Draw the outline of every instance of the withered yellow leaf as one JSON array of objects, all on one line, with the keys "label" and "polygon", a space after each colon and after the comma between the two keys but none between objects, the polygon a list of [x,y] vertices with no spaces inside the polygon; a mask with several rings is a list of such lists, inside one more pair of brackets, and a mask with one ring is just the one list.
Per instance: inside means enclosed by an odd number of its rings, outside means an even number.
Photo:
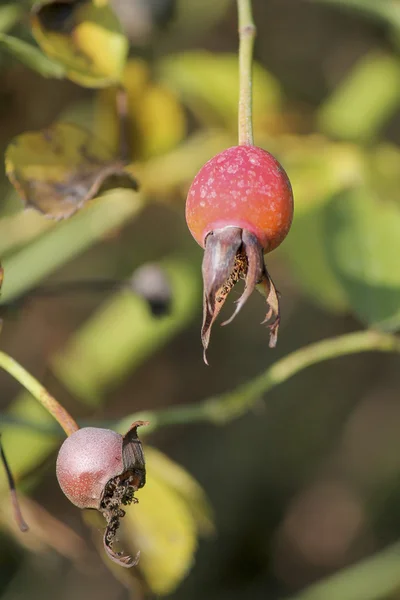
[{"label": "withered yellow leaf", "polygon": [[198,483],[181,467],[157,450],[147,447],[146,451],[147,481],[146,485],[138,494],[139,503],[130,507],[122,523],[122,532],[125,538],[124,545],[130,544],[132,551],[141,550],[139,567],[142,571],[149,586],[155,594],[166,595],[172,592],[189,571],[193,563],[199,529],[203,529],[206,523],[211,527],[210,512],[204,493]]},{"label": "withered yellow leaf", "polygon": [[125,169],[124,162],[115,157],[113,153],[87,131],[74,125],[65,123],[57,123],[44,131],[24,133],[13,140],[6,150],[6,171],[9,178],[27,205],[54,219],[62,219],[70,217],[87,201],[94,197],[107,179],[113,176],[126,177],[130,179],[131,187],[136,187],[136,183]]}]

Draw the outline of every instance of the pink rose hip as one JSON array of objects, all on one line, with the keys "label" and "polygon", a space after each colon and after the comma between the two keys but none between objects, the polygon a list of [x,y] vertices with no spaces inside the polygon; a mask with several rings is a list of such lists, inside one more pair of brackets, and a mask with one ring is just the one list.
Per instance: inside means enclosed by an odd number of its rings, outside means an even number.
[{"label": "pink rose hip", "polygon": [[133,494],[145,484],[145,462],[141,444],[137,434],[137,427],[148,423],[137,420],[124,436],[109,429],[90,427],[79,429],[70,435],[61,446],[56,462],[56,473],[61,489],[70,501],[80,508],[98,509],[102,513],[107,522],[104,538],[104,546],[110,558],[122,566],[129,567],[137,563],[137,559],[113,551],[113,545],[120,520],[126,513],[121,507],[138,501]]},{"label": "pink rose hip", "polygon": [[202,341],[205,352],[208,346],[212,326],[233,286],[241,279],[245,279],[245,288],[232,317],[223,324],[230,322],[239,311],[256,286],[266,297],[269,307],[265,321],[270,320],[270,347],[276,346],[280,315],[278,294],[265,266],[263,256],[280,245],[289,231],[293,216],[293,196],[290,182],[282,166],[270,153],[252,145],[240,145],[228,149],[215,156],[200,169],[189,190],[186,203],[186,218],[189,229],[195,239],[205,250],[203,262],[204,300],[204,314],[202,330]]}]

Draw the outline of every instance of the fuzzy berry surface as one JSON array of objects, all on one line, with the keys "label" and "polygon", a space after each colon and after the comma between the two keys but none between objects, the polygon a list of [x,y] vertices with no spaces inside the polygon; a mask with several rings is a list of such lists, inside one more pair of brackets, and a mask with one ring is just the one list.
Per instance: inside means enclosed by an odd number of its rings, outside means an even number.
[{"label": "fuzzy berry surface", "polygon": [[122,451],[123,436],[111,430],[92,427],[80,429],[67,438],[62,445],[57,458],[56,473],[61,489],[70,501],[80,508],[99,508],[106,485],[111,479],[121,474],[124,470]]},{"label": "fuzzy berry surface", "polygon": [[255,234],[265,253],[271,251],[281,243],[289,231],[293,215],[293,197],[291,185],[287,175],[280,163],[268,152],[256,146],[239,145],[229,148],[215,156],[204,165],[194,179],[188,193],[186,204],[186,218],[188,226],[193,236],[200,245],[204,248],[206,236],[212,231],[226,227],[239,227]]}]

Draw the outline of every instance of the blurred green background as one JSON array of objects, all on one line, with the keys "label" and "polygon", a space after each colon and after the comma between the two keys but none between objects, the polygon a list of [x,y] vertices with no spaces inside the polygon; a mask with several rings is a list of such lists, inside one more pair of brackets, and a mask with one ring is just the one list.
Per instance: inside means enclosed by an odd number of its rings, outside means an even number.
[{"label": "blurred green background", "polygon": [[[0,3],[0,145],[4,154],[14,137],[62,121],[84,126],[113,150],[118,146],[114,71],[121,67],[129,101],[131,171],[141,183],[141,192],[123,189],[105,192],[70,219],[55,223],[24,206],[3,172],[1,176],[0,247],[5,276],[0,308],[4,319],[0,347],[26,367],[84,424],[117,422],[136,412],[198,402],[250,380],[282,356],[313,341],[369,327],[395,332],[400,326],[400,2],[396,0],[253,0],[257,28],[254,113],[255,143],[276,154],[292,180],[296,204],[295,221],[286,242],[267,259],[268,268],[282,295],[282,323],[277,350],[269,351],[267,330],[259,325],[266,311],[261,298],[254,295],[232,326],[214,329],[209,354],[210,368],[203,365],[200,338],[201,312],[201,250],[191,238],[184,220],[184,199],[191,180],[204,161],[236,141],[237,81],[237,19],[235,2],[227,0],[114,0],[103,10],[114,10],[126,34],[110,50],[108,37],[88,29],[79,42],[99,57],[98,72],[88,73],[55,57],[45,31],[32,31],[46,55],[23,44],[35,44],[29,24],[30,2]],[[161,428],[145,437],[149,470],[148,485],[138,493],[139,505],[130,508],[120,535],[126,549],[143,551],[139,568],[125,571],[109,563],[100,550],[102,522],[73,508],[62,494],[55,478],[56,449],[62,438],[44,412],[5,372],[0,374],[3,443],[22,495],[23,511],[32,531],[20,535],[11,519],[8,493],[2,478],[0,516],[0,600],[71,599],[122,600],[167,597],[177,600],[224,599],[374,600],[400,598],[400,448],[399,357],[370,353],[332,360],[312,367],[268,393],[248,415],[223,427],[189,424]],[[144,264],[158,265],[172,294],[168,314],[154,316],[144,298],[124,290],[91,284],[93,280],[122,282]],[[12,156],[12,170],[21,178],[37,177],[46,183],[48,165],[40,155],[27,157],[20,137],[21,152]],[[129,61],[125,64],[126,38],[129,42]],[[60,35],[69,29],[61,20]]]}]

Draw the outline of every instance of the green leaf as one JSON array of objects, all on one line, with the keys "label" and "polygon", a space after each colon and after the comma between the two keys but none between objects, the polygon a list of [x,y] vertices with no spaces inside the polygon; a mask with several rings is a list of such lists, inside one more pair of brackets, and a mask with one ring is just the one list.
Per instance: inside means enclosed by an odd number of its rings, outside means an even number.
[{"label": "green leaf", "polygon": [[312,585],[289,599],[291,600],[382,600],[391,598],[395,599],[400,585],[400,544],[396,543],[373,555],[354,564]]},{"label": "green leaf", "polygon": [[139,195],[128,190],[114,190],[97,199],[94,203],[76,215],[73,219],[65,221],[52,228],[30,244],[11,256],[4,259],[3,263],[5,274],[0,304],[9,302],[39,283],[43,279],[68,261],[73,259],[100,239],[107,233],[124,224],[141,210],[144,202]]},{"label": "green leaf", "polygon": [[28,243],[45,231],[53,226],[53,222],[45,218],[35,211],[19,211],[15,214],[0,217],[0,256],[4,257],[8,253],[12,252]]},{"label": "green leaf", "polygon": [[349,140],[366,141],[377,135],[382,127],[396,111],[400,103],[400,61],[392,55],[378,54],[374,52],[364,57],[351,71],[322,106],[319,111],[318,119],[321,130],[330,135]]},{"label": "green leaf", "polygon": [[374,18],[378,18],[390,25],[400,28],[400,6],[397,1],[389,0],[313,0],[325,4],[357,10],[366,15]]},{"label": "green leaf", "polygon": [[5,33],[14,27],[19,20],[23,17],[24,11],[22,6],[15,4],[6,4],[0,7],[0,32]]},{"label": "green leaf", "polygon": [[161,480],[167,485],[175,490],[186,502],[190,511],[196,522],[200,532],[207,535],[214,532],[213,516],[211,508],[203,490],[196,480],[184,469],[161,452],[153,448],[146,448],[146,461],[150,464],[154,476]]},{"label": "green leaf", "polygon": [[[168,57],[160,63],[160,74],[163,80],[177,92],[200,119],[208,124],[224,124],[230,128],[237,127],[237,121],[239,78],[237,56],[233,54],[217,54],[198,51],[185,53]],[[281,92],[278,82],[262,66],[256,63],[254,67],[253,84],[254,93],[253,114],[255,129],[263,127],[266,116],[279,110],[281,99]]]},{"label": "green leaf", "polygon": [[128,51],[128,41],[123,32],[118,19],[112,9],[107,4],[92,0],[87,0],[83,2],[67,3],[45,3],[35,6],[32,15],[32,31],[38,43],[47,55],[61,63],[66,71],[66,76],[76,83],[86,87],[103,87],[120,82]]},{"label": "green leaf", "polygon": [[389,199],[377,197],[370,188],[359,186],[335,196],[327,206],[325,217],[326,236],[325,241],[329,260],[347,295],[353,310],[362,321],[368,325],[392,332],[400,327],[400,272],[397,259],[400,255],[400,204]]},{"label": "green leaf", "polygon": [[8,52],[31,69],[37,72],[41,75],[48,78],[63,78],[66,74],[64,66],[55,60],[45,55],[41,50],[30,44],[17,38],[1,33],[0,34],[0,47]]},{"label": "green leaf", "polygon": [[109,177],[125,175],[126,179],[131,179],[133,188],[136,188],[136,183],[131,175],[125,169],[125,164],[114,156],[113,152],[89,132],[75,125],[64,123],[57,123],[43,131],[23,133],[12,141],[7,148],[5,158],[7,175],[27,205],[36,209],[47,216],[58,220],[70,217],[88,201],[96,195],[103,184]]},{"label": "green leaf", "polygon": [[[59,437],[47,433],[17,426],[3,423],[1,429],[2,440],[8,460],[14,476],[18,478],[30,471],[43,461],[59,442]],[[18,417],[36,425],[45,427],[54,424],[53,418],[38,403],[29,393],[22,392],[13,402],[7,413],[12,417]],[[6,485],[3,469],[0,469],[0,488]]]},{"label": "green leaf", "polygon": [[288,257],[293,272],[293,276],[300,285],[305,294],[314,302],[333,312],[344,312],[348,310],[348,302],[340,281],[332,269],[327,258],[324,242],[324,206],[317,206],[311,210],[296,217],[283,249]]},{"label": "green leaf", "polygon": [[137,495],[140,503],[131,507],[122,521],[122,533],[126,541],[125,545],[130,542],[134,552],[138,550],[141,552],[139,565],[151,590],[156,594],[166,595],[172,592],[186,575],[193,564],[193,556],[197,546],[197,539],[199,528],[204,521],[209,521],[210,510],[202,490],[198,484],[190,475],[164,455],[151,448],[146,448],[147,484]]},{"label": "green leaf", "polygon": [[281,149],[282,160],[291,178],[295,200],[295,214],[291,230],[281,249],[287,256],[292,267],[294,277],[308,297],[328,310],[339,312],[348,309],[348,302],[340,281],[329,263],[324,242],[325,235],[324,224],[325,205],[332,195],[360,180],[364,173],[365,167],[363,155],[357,147],[349,144],[330,143],[320,136],[304,136],[304,137],[289,139]]},{"label": "green leaf", "polygon": [[105,392],[131,372],[149,356],[168,341],[175,333],[185,326],[198,306],[196,299],[200,302],[201,294],[196,270],[183,260],[171,259],[159,264],[165,271],[172,287],[172,306],[169,314],[163,317],[153,317],[146,301],[128,290],[122,290],[110,298],[83,326],[72,338],[66,348],[52,360],[53,371],[74,395],[89,404],[96,405],[103,399]]}]

